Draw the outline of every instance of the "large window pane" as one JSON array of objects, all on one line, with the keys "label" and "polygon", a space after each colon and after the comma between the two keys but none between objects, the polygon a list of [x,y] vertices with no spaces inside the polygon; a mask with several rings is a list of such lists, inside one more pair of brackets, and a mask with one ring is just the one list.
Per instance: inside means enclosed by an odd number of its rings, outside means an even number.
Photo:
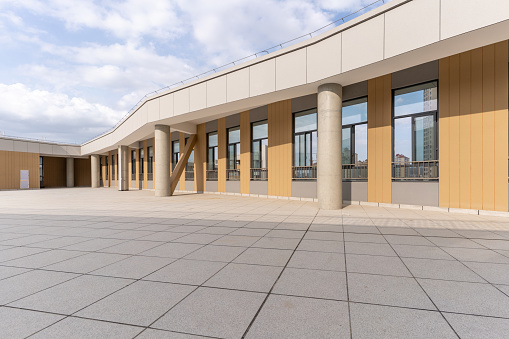
[{"label": "large window pane", "polygon": [[343,103],[342,112],[342,125],[347,125],[361,123],[367,121],[367,98],[357,99],[348,101]]},{"label": "large window pane", "polygon": [[240,142],[240,127],[234,127],[236,128],[232,128],[228,129],[228,142],[229,144],[236,143]]},{"label": "large window pane", "polygon": [[351,153],[351,146],[352,148],[351,141],[351,128],[343,128],[342,131],[342,164],[352,164]]},{"label": "large window pane", "polygon": [[260,139],[268,138],[268,124],[266,120],[265,121],[261,121],[259,122],[253,123],[252,134],[252,138],[253,140]]},{"label": "large window pane", "polygon": [[295,114],[295,131],[293,132],[297,133],[315,130],[317,129],[317,115],[315,111],[311,111],[313,112],[304,112]]},{"label": "large window pane", "polygon": [[208,147],[213,147],[218,146],[218,137],[217,132],[213,132],[215,133],[209,133],[208,138]]},{"label": "large window pane", "polygon": [[367,160],[367,153],[368,155],[367,146],[367,124],[363,124],[355,126],[355,152],[353,160],[355,164],[361,163],[365,163]]},{"label": "large window pane", "polygon": [[208,149],[208,153],[207,160],[208,158],[207,165],[207,170],[214,170],[214,148],[210,148]]},{"label": "large window pane", "polygon": [[268,168],[268,139],[263,139],[261,142],[261,154],[260,158],[261,162],[261,168]]},{"label": "large window pane", "polygon": [[252,144],[252,168],[261,168],[261,160],[260,147],[261,141],[253,141]]},{"label": "large window pane", "polygon": [[394,162],[398,163],[403,162],[413,161],[412,154],[412,117],[403,118],[394,120]]},{"label": "large window pane", "polygon": [[394,91],[394,117],[424,112],[432,111],[436,111],[438,106],[437,105],[437,82],[431,82]]},{"label": "large window pane", "polygon": [[424,116],[415,118],[415,134],[416,152],[415,156],[417,161],[426,161],[435,160],[435,149],[434,116]]}]

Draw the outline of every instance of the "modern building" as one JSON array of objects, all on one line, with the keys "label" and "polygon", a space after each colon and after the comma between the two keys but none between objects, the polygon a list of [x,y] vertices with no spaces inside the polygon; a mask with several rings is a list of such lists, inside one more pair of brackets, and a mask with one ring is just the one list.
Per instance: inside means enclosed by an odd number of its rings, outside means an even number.
[{"label": "modern building", "polygon": [[[76,154],[90,158],[91,187],[117,187],[121,190],[136,189],[154,189],[157,196],[171,195],[174,190],[277,197],[288,199],[317,199],[323,209],[337,209],[346,201],[500,211],[509,210],[508,160],[509,126],[508,116],[509,4],[506,0],[395,0],[308,40],[182,85],[147,97],[136,109],[112,130],[77,147]],[[30,178],[36,174],[40,152],[29,150],[30,158],[24,166],[8,165],[0,168],[3,177],[17,184],[19,169],[30,168]],[[0,143],[4,158],[21,152],[4,139]],[[0,181],[0,188],[16,188],[4,184]],[[51,174],[44,170],[44,178]]]}]

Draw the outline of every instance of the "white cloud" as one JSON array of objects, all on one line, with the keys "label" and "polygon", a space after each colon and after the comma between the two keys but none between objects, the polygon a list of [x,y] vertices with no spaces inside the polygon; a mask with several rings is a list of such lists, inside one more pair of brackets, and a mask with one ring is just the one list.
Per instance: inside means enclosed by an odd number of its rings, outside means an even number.
[{"label": "white cloud", "polygon": [[0,108],[0,124],[5,134],[16,135],[18,131],[11,131],[8,126],[15,126],[27,134],[46,137],[50,139],[61,139],[66,137],[81,141],[95,134],[103,132],[120,120],[124,113],[96,103],[92,103],[82,98],[76,97],[70,97],[65,94],[48,92],[48,91],[32,89],[22,84],[18,83],[11,85],[0,84],[0,100],[2,104]]}]

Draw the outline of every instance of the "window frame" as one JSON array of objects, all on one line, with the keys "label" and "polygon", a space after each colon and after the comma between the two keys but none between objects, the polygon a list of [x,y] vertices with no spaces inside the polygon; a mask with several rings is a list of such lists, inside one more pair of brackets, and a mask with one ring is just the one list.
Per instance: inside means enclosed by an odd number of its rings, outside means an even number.
[{"label": "window frame", "polygon": [[[356,147],[355,142],[355,133],[356,127],[362,125],[366,125],[366,130],[368,125],[368,118],[366,115],[366,120],[364,121],[350,124],[342,125],[341,131],[343,140],[343,129],[350,128],[350,141],[351,145],[350,154],[350,159],[355,159],[355,151]],[[341,152],[342,178],[342,181],[357,181],[364,182],[368,180],[368,178],[343,178],[343,165],[358,165],[353,163],[349,164],[343,164],[343,145],[342,143]],[[342,110],[345,103],[365,99],[366,104],[368,104],[368,96],[364,95],[359,97],[354,98],[343,101],[342,106]],[[369,158],[368,160],[368,166],[369,164]]]},{"label": "window frame", "polygon": [[[218,181],[217,177],[218,165],[217,163],[217,166],[215,162],[216,156],[219,161],[218,149],[219,151],[219,138],[218,131],[214,131],[206,133],[206,147],[207,145],[206,152],[206,181]],[[209,142],[210,136],[211,135],[213,135],[214,133],[217,137],[217,141],[218,140],[217,146],[210,146]],[[215,171],[216,173],[213,177],[215,176],[215,179],[209,178],[209,177],[208,173]],[[210,154],[210,150],[212,150],[212,159],[210,159],[209,154]],[[212,169],[209,169],[209,163],[212,163]]]},{"label": "window frame", "polygon": [[[250,123],[250,134],[251,138],[250,143],[250,181],[268,181],[268,154],[267,156],[266,167],[261,167],[262,145],[262,140],[267,140],[267,146],[268,144],[268,126],[269,122],[268,119],[264,119],[257,121]],[[253,135],[254,126],[258,124],[259,125],[264,125],[260,123],[265,123],[267,126],[267,138],[254,138]],[[260,167],[254,167],[253,150],[253,144],[258,141],[259,143],[258,151],[260,155]]]},{"label": "window frame", "polygon": [[[391,162],[391,178],[393,182],[402,182],[400,181],[408,182],[415,181],[413,182],[439,181],[439,107],[440,100],[439,93],[439,79],[432,80],[421,82],[397,88],[391,89],[391,137],[392,141]],[[408,177],[410,178],[394,178],[393,174],[395,161],[395,119],[411,118],[412,159],[415,159],[416,151],[416,147],[415,118],[424,117],[427,116],[433,116],[434,126],[435,159],[430,161],[435,161],[437,168],[437,176],[432,178],[421,178],[423,179]],[[423,112],[402,115],[395,117],[395,91],[426,84],[436,82],[437,102],[437,109]],[[416,162],[416,160],[412,160],[411,162]]]},{"label": "window frame", "polygon": [[[313,108],[296,112],[292,112],[292,181],[317,181],[317,166],[318,158],[315,166],[312,163],[312,152],[313,146],[312,139],[312,133],[316,131],[316,136],[317,150],[318,152],[318,111],[317,107]],[[298,135],[305,135],[309,133],[311,143],[309,148],[311,152],[311,159],[310,161],[311,165],[307,166],[295,166],[295,137]],[[306,112],[316,115],[316,129],[302,132],[295,132],[295,120],[297,115]],[[313,176],[306,178],[294,178],[294,171],[295,167],[310,167],[312,168],[311,172],[316,174],[313,178]],[[306,142],[304,147],[306,150]],[[307,157],[306,151],[305,153],[306,157]],[[302,115],[307,115],[306,113]],[[304,140],[306,139],[304,136]]]}]

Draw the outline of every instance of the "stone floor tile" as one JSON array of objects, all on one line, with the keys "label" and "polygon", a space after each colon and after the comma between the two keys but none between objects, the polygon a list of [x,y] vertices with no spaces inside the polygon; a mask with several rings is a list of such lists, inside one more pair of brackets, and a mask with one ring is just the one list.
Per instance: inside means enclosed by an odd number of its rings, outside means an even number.
[{"label": "stone floor tile", "polygon": [[115,254],[103,253],[89,253],[84,255],[70,259],[54,264],[45,267],[45,269],[58,271],[80,273],[87,273],[97,269],[113,263],[119,261],[128,257],[128,255]]},{"label": "stone floor tile", "polygon": [[171,258],[181,258],[203,247],[203,245],[199,244],[172,243],[166,243],[140,253],[138,253],[144,256],[166,257]]},{"label": "stone floor tile", "polygon": [[179,239],[189,234],[190,233],[184,232],[156,232],[149,235],[142,237],[136,240],[155,241],[161,241],[165,242],[172,241]]},{"label": "stone floor tile", "polygon": [[421,285],[433,301],[439,310],[447,312],[464,313],[469,314],[509,318],[509,297],[504,294],[491,285],[478,283],[447,281],[423,279],[418,279]]},{"label": "stone floor tile", "polygon": [[379,255],[382,256],[397,256],[396,252],[393,249],[389,244],[385,243],[367,243],[349,242],[345,242],[345,249],[346,253],[357,254]]},{"label": "stone floor tile", "polygon": [[486,247],[486,248],[498,250],[504,250],[509,251],[509,239],[501,240],[492,240],[480,239],[476,239],[475,241],[480,244]]},{"label": "stone floor tile", "polygon": [[226,235],[217,240],[212,243],[214,245],[233,246],[248,247],[252,245],[260,239],[260,237],[248,236],[242,236]]},{"label": "stone floor tile", "polygon": [[244,227],[236,230],[229,234],[232,236],[247,236],[262,237],[266,235],[269,231],[268,229],[260,228],[248,228]]},{"label": "stone floor tile", "polygon": [[296,251],[293,255],[287,266],[288,267],[321,270],[345,271],[345,255],[342,253],[312,252],[300,251]]},{"label": "stone floor tile", "polygon": [[400,276],[411,276],[411,274],[399,258],[395,257],[387,257],[366,255],[346,254],[347,270],[349,272],[385,275]]},{"label": "stone floor tile", "polygon": [[275,229],[267,233],[265,237],[287,238],[297,239],[301,239],[304,235],[306,231],[292,230],[281,230]]},{"label": "stone floor tile", "polygon": [[162,329],[193,334],[218,337],[240,338],[246,330],[266,296],[265,294],[259,293],[229,290],[200,287],[171,310],[155,323],[152,327]]},{"label": "stone floor tile", "polygon": [[171,242],[187,243],[198,244],[202,244],[204,245],[209,244],[222,237],[224,235],[216,234],[204,234],[192,233],[194,234],[189,234],[174,240]]},{"label": "stone floor tile", "polygon": [[0,305],[6,304],[53,286],[76,277],[78,275],[69,273],[45,271],[34,270],[22,274],[16,275],[0,281]]},{"label": "stone floor tile", "polygon": [[49,235],[38,234],[34,235],[29,235],[22,237],[17,238],[4,241],[3,240],[0,244],[10,246],[8,245],[17,246],[24,246],[36,243],[38,242],[50,240],[58,238],[58,236],[54,235]]},{"label": "stone floor tile", "polygon": [[308,223],[292,222],[282,222],[276,226],[275,229],[276,230],[297,230],[306,231],[309,227],[310,224]]},{"label": "stone floor tile", "polygon": [[444,260],[422,259],[412,258],[402,258],[406,266],[415,277],[422,278],[457,281],[476,282],[484,282],[484,280],[471,270],[460,262],[456,261]]},{"label": "stone floor tile", "polygon": [[202,339],[205,337],[201,336],[198,336],[180,333],[154,329],[149,328],[145,330],[140,334],[140,335],[135,338],[138,339]]},{"label": "stone floor tile", "polygon": [[379,243],[386,244],[387,242],[383,236],[379,234],[372,234],[352,233],[344,233],[344,241],[347,242],[371,243]]},{"label": "stone floor tile", "polygon": [[436,227],[414,227],[415,232],[416,231],[423,236],[428,237],[440,237],[461,238],[461,236],[457,233],[453,231],[447,229]]},{"label": "stone floor tile", "polygon": [[81,256],[86,254],[86,252],[71,251],[59,250],[52,250],[20,258],[4,262],[4,265],[27,268],[39,268],[63,261],[73,258]]},{"label": "stone floor tile", "polygon": [[481,338],[492,339],[506,339],[509,332],[509,319],[504,319],[488,317],[477,316],[457,314],[447,313],[443,313],[447,320],[462,339],[477,339]]},{"label": "stone floor tile", "polygon": [[130,255],[138,254],[145,251],[163,244],[163,242],[149,241],[133,240],[129,240],[131,241],[124,242],[120,244],[116,245],[100,250],[100,252],[108,253],[127,254],[132,254]]},{"label": "stone floor tile", "polygon": [[485,248],[485,247],[471,240],[462,238],[440,237],[435,237],[429,236],[431,237],[426,237],[427,239],[436,245],[441,247],[454,248],[476,248],[480,249]]},{"label": "stone floor tile", "polygon": [[4,279],[20,274],[30,271],[30,269],[24,268],[14,267],[4,266],[0,266],[0,280]]},{"label": "stone floor tile", "polygon": [[230,262],[242,253],[246,248],[241,247],[219,246],[207,245],[190,254],[185,257],[187,259],[202,260],[211,261]]},{"label": "stone floor tile", "polygon": [[176,260],[171,258],[137,256],[133,256],[98,269],[89,273],[89,274],[134,279],[140,279],[153,272],[154,272]]},{"label": "stone floor tile", "polygon": [[346,277],[345,272],[312,270],[292,268],[286,268],[273,289],[272,293],[279,294],[317,298],[343,300],[347,301],[347,296]]},{"label": "stone floor tile", "polygon": [[86,241],[63,247],[62,249],[69,250],[81,251],[85,251],[92,252],[101,250],[105,248],[120,244],[127,241],[126,240],[112,239],[101,239],[93,239]]},{"label": "stone floor tile", "polygon": [[502,263],[509,264],[509,258],[502,255],[492,250],[484,249],[457,248],[448,248],[444,247],[443,249],[449,254],[454,257],[458,260],[463,261],[479,262],[496,263]]},{"label": "stone floor tile", "polygon": [[212,227],[207,227],[197,232],[194,233],[197,234],[213,234],[222,235],[229,234],[233,232],[239,228],[221,227],[214,226]]},{"label": "stone floor tile", "polygon": [[349,338],[350,335],[348,307],[346,302],[338,301],[313,299],[289,296],[270,295],[247,334],[246,338],[279,338],[298,339],[317,338],[332,339]]},{"label": "stone floor tile", "polygon": [[4,262],[15,259],[25,257],[31,255],[48,251],[48,249],[33,248],[25,247],[15,247],[11,248],[0,251],[0,262]]},{"label": "stone floor tile", "polygon": [[322,231],[324,232],[314,231],[307,231],[303,239],[306,240],[316,240],[337,241],[343,241],[343,234],[341,233],[329,232]]},{"label": "stone floor tile", "polygon": [[348,273],[349,296],[351,301],[392,306],[397,306],[413,308],[436,310],[436,308],[419,285],[414,278],[385,276],[353,273]]},{"label": "stone floor tile", "polygon": [[456,260],[441,248],[436,246],[425,246],[403,245],[398,245],[394,244],[392,247],[400,257],[432,259],[451,260]]},{"label": "stone floor tile", "polygon": [[404,226],[400,227],[396,227],[378,226],[378,228],[381,234],[388,235],[396,235],[413,236],[417,236],[421,235],[418,232],[411,228]]},{"label": "stone floor tile", "polygon": [[265,248],[280,249],[284,249],[293,250],[296,248],[300,241],[300,239],[286,238],[279,238],[263,237],[250,247]]},{"label": "stone floor tile", "polygon": [[364,338],[368,339],[375,338],[385,339],[402,338],[424,339],[433,338],[439,338],[443,339],[452,338],[457,338],[454,332],[440,314],[439,312],[374,305],[350,303],[350,308],[352,332],[352,338]]},{"label": "stone floor tile", "polygon": [[274,228],[280,223],[278,222],[263,221],[255,220],[242,227],[245,228],[250,228],[265,229],[269,229],[269,230]]},{"label": "stone floor tile", "polygon": [[32,338],[46,339],[51,338],[65,338],[88,339],[106,338],[111,339],[119,339],[132,338],[134,337],[143,330],[143,328],[119,324],[105,322],[79,318],[69,317],[53,325],[31,337]]},{"label": "stone floor tile", "polygon": [[207,281],[203,284],[205,286],[241,290],[257,292],[263,292],[268,293],[274,284],[276,280],[282,271],[282,267],[240,264],[230,263]]},{"label": "stone floor tile", "polygon": [[0,307],[0,326],[0,337],[13,339],[16,338],[25,338],[64,318],[64,316],[26,310],[12,308]]},{"label": "stone floor tile", "polygon": [[306,251],[330,252],[337,253],[344,253],[344,245],[343,241],[337,241],[315,240],[309,240],[303,239],[297,248],[297,250]]},{"label": "stone floor tile", "polygon": [[328,224],[312,223],[309,228],[309,231],[325,232],[334,233],[342,233],[344,230],[343,226],[340,225]]},{"label": "stone floor tile", "polygon": [[466,267],[467,266],[486,280],[490,283],[495,284],[502,284],[509,285],[509,264],[480,263],[474,262],[465,262]]},{"label": "stone floor tile", "polygon": [[71,245],[76,244],[90,240],[90,238],[82,237],[61,237],[53,239],[44,241],[31,244],[26,247],[30,247],[45,248],[52,249],[58,249],[67,246]]},{"label": "stone floor tile", "polygon": [[293,252],[290,250],[270,249],[260,248],[249,248],[232,262],[239,263],[264,265],[281,266],[285,266],[292,253]]},{"label": "stone floor tile", "polygon": [[219,262],[192,260],[180,259],[144,278],[146,280],[158,281],[172,283],[195,285],[201,285],[225,266],[226,263]]},{"label": "stone floor tile", "polygon": [[105,277],[90,276],[84,275],[31,295],[10,304],[10,306],[42,311],[69,315],[89,305],[131,283],[133,280]]},{"label": "stone floor tile", "polygon": [[420,236],[416,236],[394,235],[385,235],[385,239],[391,244],[394,245],[412,245],[429,246],[433,246],[435,245],[424,237]]},{"label": "stone floor tile", "polygon": [[76,313],[76,316],[142,326],[148,326],[193,291],[196,287],[190,286],[164,283],[144,281],[138,281],[128,286]]},{"label": "stone floor tile", "polygon": [[345,233],[369,234],[380,234],[380,233],[377,227],[373,226],[361,225],[352,225],[348,223],[349,222],[344,220],[343,223],[343,229]]}]

